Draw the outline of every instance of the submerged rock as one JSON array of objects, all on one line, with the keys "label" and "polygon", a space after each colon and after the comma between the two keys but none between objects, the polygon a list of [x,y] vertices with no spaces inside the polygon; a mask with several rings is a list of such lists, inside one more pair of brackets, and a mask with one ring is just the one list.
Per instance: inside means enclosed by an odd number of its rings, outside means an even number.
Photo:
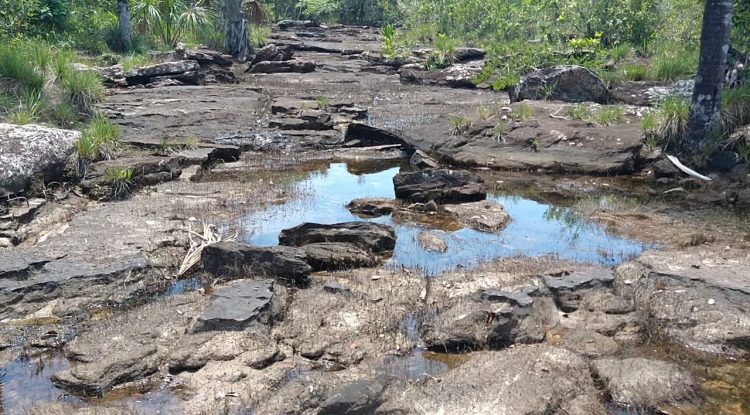
[{"label": "submerged rock", "polygon": [[232,282],[215,290],[212,295],[207,306],[197,320],[196,324],[193,328],[193,332],[208,331],[214,331],[241,330],[247,327],[251,322],[262,320],[270,309],[270,305],[273,295],[273,280],[267,279],[260,280],[240,280]]},{"label": "submerged rock", "polygon": [[359,198],[361,199],[356,199],[350,202],[347,206],[350,212],[360,217],[369,218],[379,217],[393,213],[397,206],[397,202],[392,199],[377,199]]},{"label": "submerged rock", "polygon": [[387,225],[365,222],[349,222],[330,225],[313,223],[305,223],[293,228],[283,230],[279,237],[279,244],[289,246],[300,246],[319,243],[332,242],[348,243],[372,253],[383,253],[392,252],[395,247],[396,237],[393,228]]},{"label": "submerged rock", "polygon": [[479,176],[464,170],[426,169],[421,171],[409,173],[400,173],[393,178],[396,197],[411,202],[426,203],[433,200],[439,203],[459,203],[480,201],[486,199],[486,189],[483,181]]},{"label": "submerged rock", "polygon": [[0,197],[8,194],[23,192],[32,180],[36,177],[41,177],[46,181],[56,180],[61,177],[66,161],[73,151],[75,144],[80,136],[80,132],[68,130],[49,128],[37,125],[17,125],[0,123]]},{"label": "submerged rock", "polygon": [[567,102],[594,102],[605,104],[610,101],[610,94],[604,82],[590,70],[581,66],[568,65],[539,69],[522,77],[518,85],[510,90],[511,103],[526,100],[557,100]]},{"label": "submerged rock", "polygon": [[421,232],[417,238],[419,244],[423,249],[436,252],[443,253],[447,251],[448,247],[445,241],[434,233],[430,232]]}]

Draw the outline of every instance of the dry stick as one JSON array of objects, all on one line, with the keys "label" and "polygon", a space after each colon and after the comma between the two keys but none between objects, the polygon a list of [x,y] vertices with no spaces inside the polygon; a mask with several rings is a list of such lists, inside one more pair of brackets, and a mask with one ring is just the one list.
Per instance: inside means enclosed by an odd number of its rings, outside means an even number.
[{"label": "dry stick", "polygon": [[[220,242],[234,240],[236,235],[225,238],[217,232],[214,225],[207,224],[204,220],[203,225],[203,235],[199,234],[193,231],[189,223],[187,232],[190,247],[178,270],[177,277],[184,275],[195,268],[199,263],[201,259],[203,250],[208,246]],[[198,242],[193,238],[194,236],[198,238]]]}]

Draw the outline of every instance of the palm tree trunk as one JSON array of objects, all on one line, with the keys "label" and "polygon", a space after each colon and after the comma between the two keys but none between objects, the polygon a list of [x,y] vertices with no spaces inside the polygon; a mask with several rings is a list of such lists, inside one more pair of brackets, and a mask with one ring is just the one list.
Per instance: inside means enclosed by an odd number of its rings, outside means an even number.
[{"label": "palm tree trunk", "polygon": [[116,10],[118,17],[118,32],[120,45],[124,51],[130,51],[132,47],[133,34],[128,4],[128,0],[117,0],[116,5]]},{"label": "palm tree trunk", "polygon": [[231,54],[234,58],[242,61],[246,60],[248,56],[252,51],[252,47],[249,42],[248,35],[248,22],[242,11],[243,0],[225,0],[225,6],[223,12],[223,16],[225,32],[224,44],[226,52]]},{"label": "palm tree trunk", "polygon": [[730,39],[732,20],[732,0],[706,0],[701,37],[700,56],[688,123],[688,132],[681,146],[683,154],[689,157],[695,157],[702,153],[706,139],[720,131],[721,125],[721,99],[728,51],[730,46]]}]

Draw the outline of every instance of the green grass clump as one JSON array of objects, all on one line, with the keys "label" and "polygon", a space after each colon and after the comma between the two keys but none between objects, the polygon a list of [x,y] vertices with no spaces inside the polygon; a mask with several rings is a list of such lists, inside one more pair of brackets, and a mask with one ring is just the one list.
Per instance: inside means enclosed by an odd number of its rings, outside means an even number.
[{"label": "green grass clump", "polygon": [[150,65],[156,63],[154,59],[147,55],[143,54],[129,54],[121,58],[119,62],[125,72],[142,67]]},{"label": "green grass clump", "polygon": [[110,184],[112,194],[112,198],[117,198],[125,196],[130,193],[133,186],[134,168],[116,167],[107,167],[104,172],[108,183]]},{"label": "green grass clump", "polygon": [[331,99],[325,96],[321,96],[316,99],[316,101],[320,110],[327,111],[330,107],[331,103]]},{"label": "green grass clump", "polygon": [[650,75],[648,66],[642,64],[631,63],[623,65],[620,69],[620,72],[623,78],[630,81],[641,81],[649,79]]},{"label": "green grass clump", "polygon": [[256,48],[260,48],[266,45],[270,36],[271,36],[272,32],[271,27],[262,25],[261,26],[253,25],[251,29],[249,34],[252,45]]},{"label": "green grass clump", "polygon": [[8,116],[8,120],[12,123],[22,125],[29,124],[38,121],[41,117],[47,106],[46,98],[41,90],[26,89],[22,94],[18,106],[13,110],[9,111]]},{"label": "green grass clump", "polygon": [[82,113],[89,114],[92,112],[92,105],[100,101],[104,96],[104,89],[100,78],[96,73],[89,71],[70,70],[64,73],[63,77],[59,79],[59,84],[66,95],[68,100]]},{"label": "green grass clump", "polygon": [[722,118],[724,131],[730,134],[738,128],[745,125],[750,124],[750,82],[737,87],[723,91],[722,100]]},{"label": "green grass clump", "polygon": [[471,120],[464,117],[459,116],[451,117],[450,124],[451,125],[450,132],[451,135],[460,135],[468,131],[471,126]]},{"label": "green grass clump", "polygon": [[695,73],[695,63],[692,55],[684,52],[665,52],[654,58],[655,59],[651,62],[654,79],[665,82],[673,82],[690,76]]},{"label": "green grass clump", "polygon": [[619,45],[618,45],[609,50],[609,54],[610,58],[616,62],[621,61],[629,57],[632,53],[632,46],[628,43],[624,43]]},{"label": "green grass clump", "polygon": [[44,74],[35,67],[27,52],[22,47],[15,45],[2,45],[0,48],[0,78],[7,84],[12,84],[10,89],[40,91],[44,88],[45,82]]},{"label": "green grass clump", "polygon": [[597,123],[606,126],[623,123],[625,116],[625,108],[621,106],[605,106],[598,111],[595,118]]},{"label": "green grass clump", "polygon": [[83,131],[81,136],[76,145],[76,155],[79,159],[92,162],[111,158],[114,152],[118,147],[121,135],[119,125],[114,123],[100,115],[96,115],[89,124]]},{"label": "green grass clump", "polygon": [[513,108],[512,113],[513,118],[520,120],[525,120],[529,119],[533,117],[534,113],[533,109],[527,104],[518,104]]},{"label": "green grass clump", "polygon": [[590,122],[592,118],[592,112],[589,106],[582,104],[569,105],[565,110],[565,115],[575,120],[579,120],[583,121]]},{"label": "green grass clump", "polygon": [[646,114],[641,121],[641,128],[644,133],[645,139],[647,146],[656,144],[665,146],[665,148],[674,143],[678,143],[685,135],[687,131],[687,126],[690,109],[689,102],[679,97],[670,96],[664,99],[657,107]]}]

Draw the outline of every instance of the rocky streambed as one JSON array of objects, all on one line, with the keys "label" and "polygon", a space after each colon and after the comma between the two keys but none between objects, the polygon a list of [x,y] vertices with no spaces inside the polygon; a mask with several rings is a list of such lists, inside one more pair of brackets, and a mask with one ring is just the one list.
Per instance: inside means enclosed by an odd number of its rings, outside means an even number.
[{"label": "rocky streambed", "polygon": [[[503,94],[477,89],[455,79],[480,64],[483,54],[467,49],[454,70],[435,73],[415,67],[397,69],[377,56],[378,40],[374,29],[290,25],[273,33],[274,47],[259,53],[263,60],[232,67],[218,55],[183,51],[177,58],[223,68],[169,81],[171,72],[124,74],[100,108],[123,127],[126,154],[97,166],[80,186],[50,185],[41,196],[7,204],[1,227],[7,247],[0,252],[0,412],[42,414],[491,414],[750,413],[750,315],[747,308],[750,298],[750,222],[740,211],[701,202],[728,200],[672,172],[655,182],[644,172],[623,177],[606,174],[638,172],[647,161],[637,130],[638,107],[631,107],[623,124],[608,128],[558,118],[565,103],[530,101],[531,119],[514,119],[518,107]],[[112,201],[103,171],[112,165],[137,166],[136,185],[129,198]],[[187,252],[209,239],[196,266],[177,276]],[[499,140],[493,123],[502,117],[510,124]],[[456,117],[475,117],[470,128],[456,130]]]}]

